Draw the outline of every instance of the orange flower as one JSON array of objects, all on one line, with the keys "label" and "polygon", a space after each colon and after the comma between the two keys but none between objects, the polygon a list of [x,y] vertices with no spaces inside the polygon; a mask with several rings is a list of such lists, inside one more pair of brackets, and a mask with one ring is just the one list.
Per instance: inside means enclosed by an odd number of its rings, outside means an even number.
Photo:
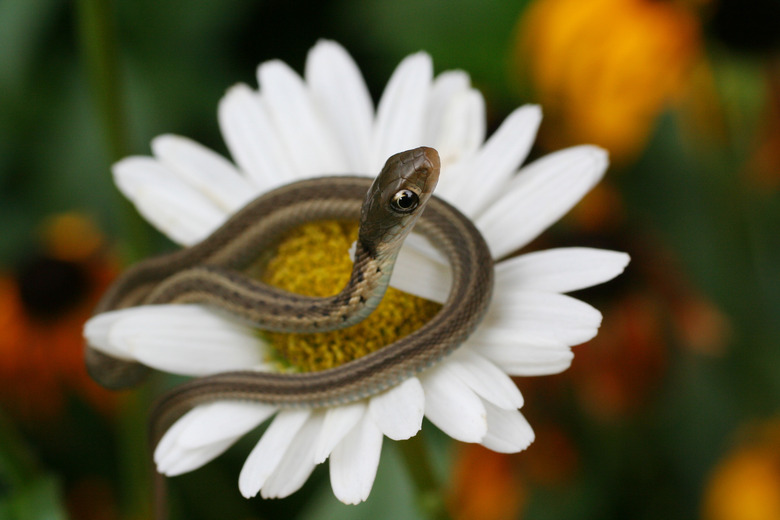
[{"label": "orange flower", "polygon": [[702,519],[707,520],[775,520],[780,518],[780,419],[763,426],[748,440],[726,455],[716,467],[708,483],[704,496],[702,508]]},{"label": "orange flower", "polygon": [[647,140],[656,117],[668,102],[678,95],[699,52],[700,39],[698,22],[692,15],[674,3],[643,0],[538,0],[528,11],[520,22],[517,47],[518,62],[527,73],[551,124],[542,129],[542,139],[548,147],[557,148],[585,141],[605,147],[618,162],[637,156]]},{"label": "orange flower", "polygon": [[532,447],[522,455],[497,453],[475,444],[467,444],[459,446],[452,473],[452,481],[448,504],[453,520],[510,520],[521,518],[523,509],[528,501],[531,485],[551,486],[563,483],[573,477],[579,467],[579,457],[571,438],[558,427],[544,424],[538,428],[538,438]]},{"label": "orange flower", "polygon": [[476,444],[465,444],[460,446],[453,471],[452,489],[448,503],[452,517],[456,520],[510,520],[520,518],[519,512],[526,501],[527,490],[520,480],[515,467],[513,456],[494,452]]},{"label": "orange flower", "polygon": [[758,137],[758,146],[748,165],[748,171],[759,187],[777,190],[780,186],[780,70],[769,70],[767,76],[767,90],[769,97],[760,131]]},{"label": "orange flower", "polygon": [[[60,414],[69,394],[77,394],[104,412],[111,407],[114,398],[90,379],[84,366],[82,328],[97,300],[117,272],[116,266],[100,252],[100,241],[95,241],[96,232],[84,218],[66,215],[51,221],[44,229],[44,236],[54,231],[55,240],[47,240],[44,253],[24,263],[16,276],[0,275],[0,356],[0,403],[18,418],[32,420],[52,418]],[[63,251],[67,252],[67,259],[58,258]]]},{"label": "orange flower", "polygon": [[572,379],[577,388],[576,394],[588,411],[595,416],[605,420],[637,410],[660,385],[667,361],[666,343],[663,337],[663,310],[660,304],[652,298],[641,294],[629,294],[607,311],[610,320],[606,320],[598,336],[578,352],[578,361],[572,368]]},{"label": "orange flower", "polygon": [[536,439],[534,443],[523,456],[518,458],[518,465],[525,480],[531,485],[552,486],[561,485],[570,481],[576,474],[580,465],[580,456],[576,445],[568,433],[557,425],[540,421],[539,426],[535,427]]}]

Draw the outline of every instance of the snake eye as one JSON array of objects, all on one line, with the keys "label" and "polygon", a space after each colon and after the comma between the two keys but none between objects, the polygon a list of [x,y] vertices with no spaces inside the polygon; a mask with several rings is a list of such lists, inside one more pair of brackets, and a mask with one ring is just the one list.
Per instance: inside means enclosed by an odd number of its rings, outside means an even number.
[{"label": "snake eye", "polygon": [[395,193],[391,201],[391,207],[396,211],[403,213],[407,213],[412,211],[419,205],[419,199],[417,194],[410,190],[402,189]]}]

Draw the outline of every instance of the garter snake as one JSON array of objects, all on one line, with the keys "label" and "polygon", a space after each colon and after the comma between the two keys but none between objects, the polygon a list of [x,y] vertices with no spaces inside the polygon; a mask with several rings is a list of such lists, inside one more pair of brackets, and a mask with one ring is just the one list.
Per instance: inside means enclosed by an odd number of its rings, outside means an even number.
[{"label": "garter snake", "polygon": [[[338,329],[362,321],[377,305],[385,293],[399,248],[413,226],[447,258],[452,272],[452,286],[442,309],[417,331],[373,353],[331,369],[307,373],[231,372],[197,378],[172,389],[160,399],[152,415],[152,435],[156,440],[180,416],[195,405],[219,399],[259,401],[285,407],[320,407],[350,402],[374,395],[425,369],[459,346],[480,322],[489,303],[493,285],[493,260],[482,236],[469,219],[444,200],[431,195],[441,170],[437,151],[422,147],[391,156],[375,180],[364,177],[324,177],[293,183],[260,196],[239,211],[203,241],[189,248],[140,262],[128,270],[108,290],[95,311],[99,313],[140,305],[168,303],[199,303],[219,307],[266,330],[302,332]],[[324,299],[293,294],[261,283],[241,273],[255,262],[260,251],[270,250],[283,233],[305,222],[328,219],[361,221],[350,280],[339,294]],[[85,358],[92,377],[111,389],[131,386],[142,379],[148,369],[135,361],[115,358],[87,345]]]}]

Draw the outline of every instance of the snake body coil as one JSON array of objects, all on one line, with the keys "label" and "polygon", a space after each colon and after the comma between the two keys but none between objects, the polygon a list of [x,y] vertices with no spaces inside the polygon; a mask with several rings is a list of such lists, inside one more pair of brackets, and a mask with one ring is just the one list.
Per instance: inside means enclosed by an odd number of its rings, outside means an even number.
[{"label": "snake body coil", "polygon": [[[442,308],[431,320],[415,332],[375,352],[332,369],[303,373],[229,372],[195,379],[172,389],[158,403],[153,414],[153,436],[158,438],[178,417],[197,404],[219,399],[248,400],[269,403],[284,407],[321,407],[350,402],[374,395],[427,368],[459,346],[480,322],[488,305],[493,288],[493,261],[484,239],[471,221],[448,203],[430,195],[439,173],[438,154],[431,148],[420,148],[392,156],[376,180],[363,177],[325,177],[297,182],[267,193],[250,203],[205,240],[190,248],[142,262],[127,271],[108,291],[95,312],[103,312],[143,304],[198,302],[221,307],[266,329],[301,332],[327,330],[344,327],[363,320],[379,302],[387,286],[400,245],[412,226],[445,255],[451,267],[453,284]],[[312,298],[294,294],[259,283],[240,272],[257,260],[258,252],[270,250],[283,233],[304,223],[319,220],[358,220],[361,224],[352,275],[345,289],[331,298]],[[86,360],[92,376],[106,386],[118,388],[136,384],[148,369],[135,362],[113,358],[87,345]]]}]

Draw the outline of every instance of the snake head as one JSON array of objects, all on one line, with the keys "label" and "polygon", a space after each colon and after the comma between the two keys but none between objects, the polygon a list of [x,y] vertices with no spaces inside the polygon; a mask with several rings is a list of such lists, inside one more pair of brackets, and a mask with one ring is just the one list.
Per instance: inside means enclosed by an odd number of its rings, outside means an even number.
[{"label": "snake head", "polygon": [[384,256],[397,253],[404,239],[408,234],[423,211],[437,183],[440,171],[440,161],[438,153],[434,148],[420,147],[414,149],[398,153],[390,157],[368,191],[361,210],[359,240],[373,257]]}]

